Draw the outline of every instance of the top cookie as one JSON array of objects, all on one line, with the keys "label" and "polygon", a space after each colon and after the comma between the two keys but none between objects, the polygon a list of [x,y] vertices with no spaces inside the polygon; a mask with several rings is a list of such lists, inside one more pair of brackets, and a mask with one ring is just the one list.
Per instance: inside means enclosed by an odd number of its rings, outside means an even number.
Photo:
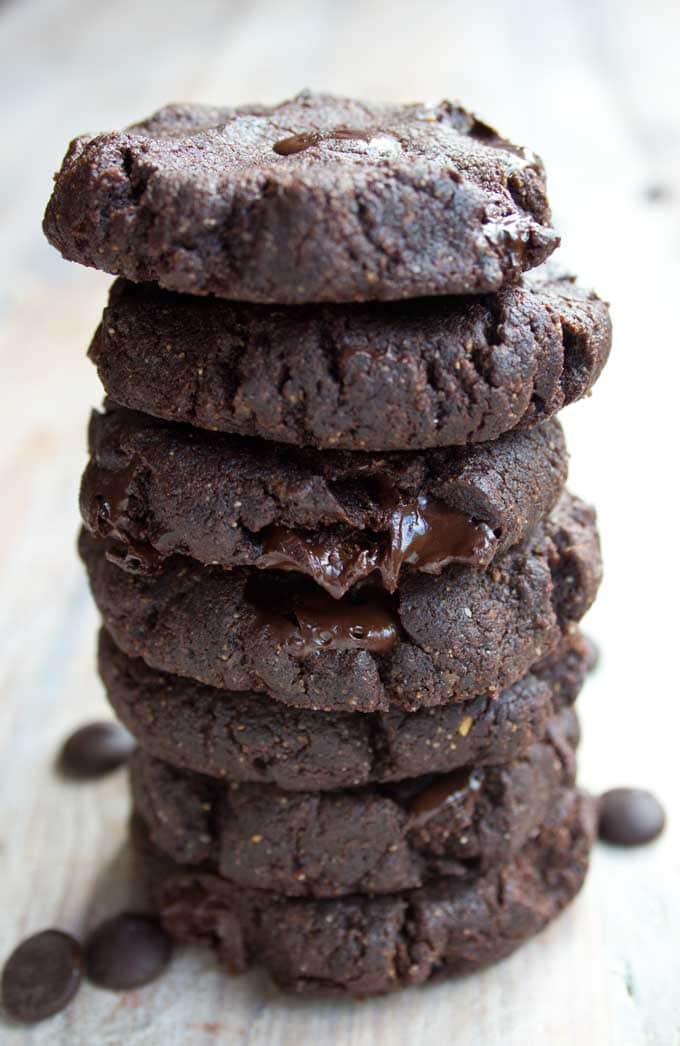
[{"label": "top cookie", "polygon": [[250,301],[288,304],[401,299],[429,295],[494,291],[544,260],[560,242],[550,223],[543,165],[538,157],[509,143],[463,108],[446,101],[436,106],[367,105],[353,100],[306,92],[275,107],[251,106],[235,109],[193,105],[168,106],[129,130],[75,138],[65,156],[45,217],[44,234],[66,259],[177,291]]}]

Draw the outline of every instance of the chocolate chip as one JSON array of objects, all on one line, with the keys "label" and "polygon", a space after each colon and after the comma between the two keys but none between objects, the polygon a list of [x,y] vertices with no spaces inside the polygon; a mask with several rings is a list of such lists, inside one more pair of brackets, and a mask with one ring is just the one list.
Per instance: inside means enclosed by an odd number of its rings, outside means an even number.
[{"label": "chocolate chip", "polygon": [[153,917],[144,914],[122,913],[106,921],[96,928],[87,941],[85,947],[86,970],[90,979],[101,986],[115,990],[135,988],[148,983],[158,977],[169,961],[172,951],[172,941]]},{"label": "chocolate chip", "polygon": [[111,772],[126,762],[134,747],[134,740],[126,730],[115,722],[95,722],[80,728],[67,739],[62,748],[58,760],[58,768],[64,776],[81,779],[97,778]]},{"label": "chocolate chip", "polygon": [[2,999],[5,1010],[14,1019],[27,1023],[35,1023],[61,1011],[76,994],[82,980],[82,952],[79,943],[69,935],[58,930],[50,929],[38,933],[24,940],[11,954],[4,967],[2,977]]},{"label": "chocolate chip", "polygon": [[630,788],[618,788],[609,791],[601,796],[599,807],[599,837],[612,844],[624,846],[636,846],[652,841],[662,832],[665,824],[665,814],[663,808],[655,796],[646,790]]}]

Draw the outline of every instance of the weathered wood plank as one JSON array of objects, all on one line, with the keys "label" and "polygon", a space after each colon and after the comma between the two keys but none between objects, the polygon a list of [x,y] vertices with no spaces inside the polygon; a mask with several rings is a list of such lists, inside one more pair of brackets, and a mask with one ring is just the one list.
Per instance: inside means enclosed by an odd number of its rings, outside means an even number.
[{"label": "weathered wood plank", "polygon": [[[671,808],[670,830],[660,844],[636,855],[599,850],[583,897],[561,921],[507,962],[473,979],[364,1004],[305,1003],[283,999],[258,975],[225,982],[204,954],[184,954],[164,980],[140,993],[115,996],[86,986],[69,1011],[31,1032],[0,1024],[1,1041],[43,1043],[208,1043],[291,1044],[454,1043],[458,1046],[591,1043],[665,1045],[680,1041],[678,992],[680,920],[677,773],[676,592],[680,581],[674,537],[677,357],[673,311],[679,283],[677,12],[662,0],[641,5],[616,0],[459,4],[301,2],[110,2],[15,0],[0,7],[0,73],[6,96],[0,171],[0,349],[2,361],[0,568],[0,781],[4,950],[20,936],[51,923],[79,931],[126,899],[124,841],[127,801],[123,776],[91,786],[69,787],[52,774],[53,753],[71,727],[106,710],[93,667],[95,616],[74,551],[78,476],[84,460],[84,424],[101,393],[84,355],[109,279],[62,263],[40,238],[39,221],[54,170],[69,138],[79,131],[122,125],[174,97],[219,101],[274,100],[307,85],[377,97],[418,98],[457,94],[508,133],[542,151],[551,172],[552,195],[570,260],[612,300],[617,328],[615,357],[591,401],[567,412],[574,489],[598,503],[609,575],[589,624],[604,648],[604,661],[583,699],[583,780],[594,789],[629,781],[655,787]],[[662,181],[671,197],[654,205],[645,200],[645,185]]]}]

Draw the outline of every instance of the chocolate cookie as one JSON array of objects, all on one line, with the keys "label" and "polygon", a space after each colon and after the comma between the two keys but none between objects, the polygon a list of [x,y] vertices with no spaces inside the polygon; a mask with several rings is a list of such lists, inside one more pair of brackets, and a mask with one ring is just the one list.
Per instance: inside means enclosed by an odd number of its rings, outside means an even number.
[{"label": "chocolate cookie", "polygon": [[453,561],[482,567],[527,535],[554,507],[566,478],[567,454],[560,425],[555,419],[530,431],[510,434],[488,445],[383,455],[302,449],[179,426],[113,406],[104,414],[93,414],[90,426],[91,459],[83,478],[80,501],[84,524],[96,536],[113,538],[115,562],[134,573],[154,573],[171,554],[183,554],[206,564],[284,569],[307,574],[338,599],[358,581],[372,576],[394,592],[402,568],[438,574]]},{"label": "chocolate cookie", "polygon": [[150,668],[143,660],[127,658],[103,629],[99,646],[99,670],[115,712],[148,753],[178,767],[237,782],[268,782],[290,791],[327,790],[421,776],[428,773],[447,773],[468,765],[483,766],[512,762],[543,736],[553,713],[574,703],[590,665],[588,644],[579,633],[572,633],[559,650],[498,696],[482,695],[464,702],[408,713],[398,711],[363,714],[316,712],[298,709],[254,693],[236,693],[216,689]]},{"label": "chocolate cookie", "polygon": [[549,265],[494,295],[412,301],[387,305],[274,308],[170,294],[152,286],[117,281],[89,351],[105,388],[115,401],[146,413],[203,427],[300,445],[356,450],[405,450],[491,441],[510,430],[534,425],[588,392],[604,367],[612,341],[608,306]]},{"label": "chocolate cookie", "polygon": [[448,876],[413,890],[373,898],[358,894],[337,899],[290,899],[269,891],[244,888],[209,871],[192,871],[161,857],[149,844],[138,825],[135,832],[141,866],[165,929],[180,941],[210,945],[229,974],[240,973],[252,964],[266,968],[279,986],[290,991],[312,993],[343,992],[357,996],[374,995],[432,979],[467,973],[507,955],[552,920],[575,897],[585,878],[593,835],[593,803],[574,792],[565,792],[535,839],[531,840],[508,863],[485,871],[471,870],[459,878]]},{"label": "chocolate cookie", "polygon": [[498,692],[519,679],[575,625],[594,599],[601,575],[598,539],[592,510],[566,493],[545,523],[539,525],[528,540],[498,557],[487,571],[461,566],[448,567],[439,578],[416,572],[407,573],[394,596],[365,584],[337,601],[304,576],[244,568],[203,567],[181,557],[167,561],[161,574],[150,578],[131,575],[107,560],[107,542],[82,532],[79,548],[105,625],[121,649],[155,667],[223,689],[265,691],[283,702],[312,709],[367,712],[395,707],[411,710]]},{"label": "chocolate cookie", "polygon": [[330,897],[359,893],[380,894],[418,887],[434,878],[464,875],[472,867],[484,868],[507,862],[542,825],[562,788],[574,786],[578,728],[574,711],[566,709],[550,722],[544,740],[529,747],[517,761],[500,767],[464,767],[446,775],[430,775],[394,784],[331,792],[287,792],[270,785],[223,783],[209,777],[174,768],[138,749],[130,763],[134,808],[143,819],[153,842],[165,855],[182,864],[211,863],[223,876],[240,885],[265,889],[291,896]]},{"label": "chocolate cookie", "polygon": [[366,301],[495,290],[545,259],[560,241],[551,226],[541,159],[503,140],[494,130],[457,105],[369,105],[353,100],[305,92],[275,107],[222,108],[196,105],[168,106],[128,130],[75,138],[65,156],[44,220],[45,235],[66,259],[194,295],[212,294],[235,300],[282,303]]}]

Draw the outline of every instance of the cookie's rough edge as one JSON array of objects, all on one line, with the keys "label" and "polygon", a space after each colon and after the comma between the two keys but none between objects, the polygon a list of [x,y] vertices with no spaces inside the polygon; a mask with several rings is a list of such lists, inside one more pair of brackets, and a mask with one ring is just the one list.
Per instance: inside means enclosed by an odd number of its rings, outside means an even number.
[{"label": "cookie's rough edge", "polygon": [[365,548],[370,555],[385,546],[394,510],[412,511],[420,495],[486,524],[494,533],[493,559],[524,538],[554,508],[566,480],[568,456],[561,426],[555,418],[531,430],[507,434],[493,443],[437,450],[376,455],[300,449],[163,422],[108,402],[104,413],[92,412],[89,433],[91,457],[81,480],[80,509],[85,528],[96,537],[114,536],[120,565],[125,568],[129,557],[135,564],[133,572],[141,572],[145,561],[159,571],[164,560],[179,553],[206,565],[262,567],[266,527],[281,527],[314,543]]},{"label": "cookie's rough edge", "polygon": [[[263,691],[286,703],[313,709],[366,712],[395,706],[410,711],[468,699],[483,690],[497,693],[523,676],[535,662],[552,651],[574,627],[594,600],[601,577],[599,542],[593,509],[566,492],[554,511],[524,544],[514,547],[484,572],[470,568],[450,568],[439,577],[410,573],[397,591],[399,625],[404,634],[389,649],[376,653],[364,649],[330,650],[296,658],[260,616],[256,606],[244,597],[245,585],[264,573],[251,568],[205,568],[183,559],[172,560],[158,577],[140,579],[121,570],[106,560],[107,543],[81,533],[80,548],[98,607],[117,644],[131,656],[142,656],[150,665],[224,689]],[[286,587],[299,582],[271,571],[266,582]]]},{"label": "cookie's rough edge", "polygon": [[[201,106],[168,106],[126,131],[74,138],[58,172],[43,224],[45,235],[66,259],[195,295],[210,294],[238,300],[279,302],[388,300],[433,294],[493,291],[544,260],[560,241],[550,223],[542,161],[510,144],[463,109],[445,101],[430,111],[421,106],[369,106],[350,100],[306,92],[277,106],[235,110]],[[389,120],[399,152],[376,158],[359,142],[317,142],[312,150],[317,166],[310,171],[308,155],[279,157],[270,146],[292,132],[339,127],[338,121],[366,130]],[[231,175],[216,176],[221,152],[217,143],[212,160],[188,180],[176,159],[183,147],[191,162],[196,138],[205,148],[240,119],[249,122],[240,162]],[[267,120],[268,144],[252,138],[254,125]],[[417,150],[413,141],[426,130],[431,137]],[[484,178],[475,172],[481,156],[484,162]],[[339,152],[345,160],[331,165]],[[327,229],[338,230],[330,242]]]},{"label": "cookie's rough edge", "polygon": [[611,349],[611,323],[607,305],[551,263],[496,295],[411,302],[386,306],[321,306],[283,310],[181,296],[117,280],[89,351],[106,391],[120,404],[169,420],[291,444],[364,451],[414,450],[494,440],[505,432],[533,426],[589,392],[602,371]]},{"label": "cookie's rough edge", "polygon": [[585,880],[594,833],[594,804],[587,796],[568,792],[560,809],[554,811],[537,839],[527,844],[509,864],[467,881],[436,883],[405,893],[369,899],[360,895],[331,900],[283,899],[272,893],[239,888],[213,875],[184,871],[152,850],[138,821],[133,826],[140,878],[144,878],[167,931],[185,943],[211,945],[228,973],[242,973],[251,965],[264,966],[281,989],[306,994],[348,994],[359,997],[379,994],[440,977],[465,974],[506,956],[556,917],[577,894]]},{"label": "cookie's rough edge", "polygon": [[483,695],[461,703],[418,712],[334,713],[296,709],[259,694],[222,691],[150,668],[139,658],[128,658],[103,628],[99,640],[99,670],[110,703],[119,718],[150,754],[178,767],[224,779],[275,785],[286,790],[328,790],[394,781],[433,772],[447,773],[466,765],[488,765],[512,761],[542,735],[552,714],[575,703],[591,666],[588,641],[578,632],[572,633],[552,655],[533,667],[529,674],[498,696]]},{"label": "cookie's rough edge", "polygon": [[[180,864],[199,865],[205,861],[219,869],[219,874],[244,887],[270,890],[291,897],[337,897],[357,893],[375,895],[420,887],[432,879],[463,875],[471,866],[485,870],[508,861],[537,831],[566,788],[574,788],[579,731],[575,712],[569,707],[551,718],[544,736],[510,764],[465,768],[455,775],[437,775],[388,787],[375,785],[332,791],[285,791],[270,785],[227,782],[172,767],[138,748],[129,762],[133,810],[144,822],[154,846]],[[436,803],[425,817],[413,803],[413,796],[423,796],[434,787]],[[450,801],[440,790],[450,788]]]}]

